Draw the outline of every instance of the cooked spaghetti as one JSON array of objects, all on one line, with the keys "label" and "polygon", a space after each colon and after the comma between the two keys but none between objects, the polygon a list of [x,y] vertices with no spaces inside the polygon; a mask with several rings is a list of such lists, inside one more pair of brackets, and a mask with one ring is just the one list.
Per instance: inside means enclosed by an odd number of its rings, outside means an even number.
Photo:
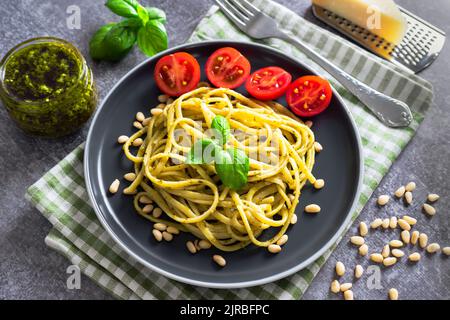
[{"label": "cooked spaghetti", "polygon": [[[257,246],[266,247],[276,242],[288,229],[303,187],[307,181],[314,183],[316,179],[311,173],[315,157],[313,131],[283,107],[273,102],[261,102],[252,100],[230,89],[220,88],[216,89],[203,87],[184,94],[166,106],[161,113],[152,117],[144,127],[130,137],[123,147],[126,157],[133,162],[136,178],[124,192],[128,194],[134,194],[134,206],[139,214],[155,223],[160,222],[208,241],[220,250],[234,252],[252,243]],[[223,185],[212,164],[192,165],[185,163],[190,147],[182,144],[177,133],[182,132],[191,138],[192,142],[204,137],[216,114],[225,117],[234,131],[227,144],[244,151],[251,161],[247,185],[239,191],[231,190]],[[142,197],[150,198],[166,215],[165,219],[143,212]],[[132,152],[134,141],[139,138],[144,141],[136,152]],[[263,230],[272,229],[270,239],[264,239]]]}]

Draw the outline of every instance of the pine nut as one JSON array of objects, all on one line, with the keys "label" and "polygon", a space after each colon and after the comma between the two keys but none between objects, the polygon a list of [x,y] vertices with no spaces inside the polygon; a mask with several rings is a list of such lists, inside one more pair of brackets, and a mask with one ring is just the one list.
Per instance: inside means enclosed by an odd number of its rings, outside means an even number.
[{"label": "pine nut", "polygon": [[360,265],[356,265],[355,270],[355,274],[354,272],[355,278],[360,279],[363,274],[364,270],[362,266]]},{"label": "pine nut", "polygon": [[390,220],[389,225],[391,229],[395,229],[397,226],[398,222],[397,217],[391,217]]},{"label": "pine nut", "polygon": [[293,214],[292,218],[291,219],[290,223],[294,225],[295,224],[297,223],[298,218],[296,214]]},{"label": "pine nut", "polygon": [[200,251],[201,249],[198,244],[199,244],[199,240],[197,238],[194,242],[194,245],[197,250]]},{"label": "pine nut", "polygon": [[226,261],[222,256],[218,255],[213,255],[213,259],[215,263],[216,262],[219,266],[224,267],[226,265]]},{"label": "pine nut", "polygon": [[370,259],[374,262],[377,263],[382,263],[384,259],[384,257],[380,254],[378,253],[374,253],[370,255]]},{"label": "pine nut", "polygon": [[420,233],[416,230],[411,233],[411,238],[410,242],[412,245],[416,245],[417,242],[419,238]]},{"label": "pine nut", "polygon": [[433,202],[437,201],[440,197],[439,195],[435,194],[429,194],[427,198],[427,199],[429,202]]},{"label": "pine nut", "polygon": [[166,108],[167,104],[163,103],[158,104],[155,108],[158,109],[164,110]]},{"label": "pine nut", "polygon": [[173,240],[173,235],[171,233],[164,231],[162,234],[162,235],[164,239],[164,240],[169,242]]},{"label": "pine nut", "polygon": [[161,209],[157,207],[157,208],[154,209],[152,213],[153,217],[158,218],[162,215],[162,211]]},{"label": "pine nut", "polygon": [[405,192],[404,198],[407,205],[410,205],[412,203],[413,199],[412,193],[410,191],[406,191],[408,192]]},{"label": "pine nut", "polygon": [[129,140],[129,137],[125,135],[120,135],[122,136],[119,136],[117,140],[119,144],[123,144]]},{"label": "pine nut", "polygon": [[421,257],[420,253],[416,252],[417,253],[413,253],[409,255],[409,260],[413,262],[416,262],[420,260],[421,258]]},{"label": "pine nut", "polygon": [[285,234],[281,237],[280,237],[276,243],[277,245],[281,246],[285,244],[288,240],[288,236],[289,235]]},{"label": "pine nut", "polygon": [[324,187],[325,183],[326,182],[322,179],[317,179],[314,184],[314,188],[320,190],[318,189],[322,189]]},{"label": "pine nut", "polygon": [[273,254],[281,252],[281,250],[282,250],[280,246],[276,244],[272,244],[268,246],[268,251],[271,253],[275,253]]},{"label": "pine nut", "polygon": [[194,254],[198,251],[197,250],[195,246],[192,241],[187,241],[186,244],[186,246],[188,250],[190,253]]},{"label": "pine nut", "polygon": [[434,216],[436,213],[436,211],[434,207],[430,205],[425,203],[424,205],[423,203],[423,208],[425,212],[426,213],[431,216]]},{"label": "pine nut", "polygon": [[362,237],[366,236],[368,233],[368,228],[365,222],[360,222],[359,227],[359,232]]},{"label": "pine nut", "polygon": [[402,250],[398,249],[393,249],[392,252],[391,252],[394,257],[400,258],[404,256],[405,254]]},{"label": "pine nut", "polygon": [[371,224],[371,228],[374,229],[375,229],[381,226],[383,222],[380,218],[376,218],[378,219],[373,220]]},{"label": "pine nut", "polygon": [[440,250],[440,245],[437,243],[433,243],[429,245],[428,245],[426,249],[427,252],[430,253],[435,253]]},{"label": "pine nut", "polygon": [[152,108],[154,109],[150,109],[152,110],[150,111],[153,116],[157,116],[163,113],[163,110],[159,108]]},{"label": "pine nut", "polygon": [[124,175],[125,180],[129,181],[131,182],[135,180],[136,176],[136,174],[134,173],[128,173]]},{"label": "pine nut", "polygon": [[362,257],[363,256],[367,255],[368,251],[368,246],[365,244],[363,244],[359,249],[359,253]]},{"label": "pine nut", "polygon": [[137,112],[136,116],[136,120],[140,122],[142,122],[145,118],[144,114],[141,112]]},{"label": "pine nut", "polygon": [[138,147],[142,145],[143,144],[143,140],[140,138],[135,139],[132,143],[132,144],[134,147]]},{"label": "pine nut", "polygon": [[411,192],[415,190],[416,188],[416,183],[414,182],[410,182],[406,184],[405,189],[407,191]]},{"label": "pine nut", "polygon": [[406,215],[404,215],[402,219],[404,220],[411,226],[415,225],[417,222],[418,221],[414,218]]},{"label": "pine nut", "polygon": [[347,300],[354,300],[354,295],[352,290],[348,290],[344,292],[344,299]]},{"label": "pine nut", "polygon": [[169,97],[166,102],[167,105],[172,104],[174,101],[174,99]]},{"label": "pine nut", "polygon": [[142,125],[145,126],[147,126],[149,123],[151,119],[149,116],[148,118],[146,118],[142,121]]},{"label": "pine nut", "polygon": [[390,197],[387,195],[380,195],[378,198],[377,202],[379,206],[382,206],[386,205],[389,201]]},{"label": "pine nut", "polygon": [[384,219],[383,218],[382,227],[384,229],[390,228],[389,227],[390,223],[390,219],[388,218]]},{"label": "pine nut", "polygon": [[402,198],[404,195],[406,190],[404,186],[399,187],[395,192],[394,195],[398,198]]},{"label": "pine nut", "polygon": [[411,236],[409,231],[405,230],[404,229],[401,233],[401,237],[402,241],[406,244],[409,244],[410,242]]},{"label": "pine nut", "polygon": [[389,245],[393,248],[399,248],[403,246],[403,242],[399,240],[391,240],[389,243]]},{"label": "pine nut", "polygon": [[134,121],[133,124],[134,127],[138,129],[142,129],[143,128],[142,123],[138,121]]},{"label": "pine nut", "polygon": [[311,128],[313,126],[313,122],[309,120],[305,122],[305,125],[309,128]]},{"label": "pine nut", "polygon": [[335,293],[339,293],[340,291],[340,285],[338,281],[336,280],[335,280],[331,282],[330,288],[331,292]]},{"label": "pine nut", "polygon": [[199,241],[198,246],[202,249],[207,249],[211,248],[212,245],[211,244],[209,241],[205,240],[203,240],[203,239]]},{"label": "pine nut", "polygon": [[162,103],[165,103],[168,99],[169,97],[167,95],[163,94],[158,96],[158,101]]},{"label": "pine nut", "polygon": [[397,258],[393,257],[388,257],[383,260],[383,265],[387,267],[394,265],[397,261]]},{"label": "pine nut", "polygon": [[165,231],[167,229],[167,225],[166,225],[162,223],[155,223],[153,227],[158,230],[161,231]]},{"label": "pine nut", "polygon": [[153,205],[151,204],[147,204],[149,205],[145,205],[142,210],[144,213],[148,213],[152,212],[153,208]]},{"label": "pine nut", "polygon": [[158,242],[162,241],[162,237],[163,237],[161,232],[159,230],[155,229],[153,229],[152,233],[154,237]]},{"label": "pine nut", "polygon": [[352,236],[350,239],[351,243],[355,245],[360,246],[364,244],[365,242],[364,238],[359,236]]},{"label": "pine nut", "polygon": [[399,227],[403,230],[407,230],[407,231],[411,230],[411,226],[403,219],[399,219],[398,222]]},{"label": "pine nut", "polygon": [[167,230],[168,233],[178,235],[180,233],[179,229],[176,229],[178,228],[172,226],[168,226],[166,230]]},{"label": "pine nut", "polygon": [[293,201],[294,203],[295,197],[293,194],[289,194],[288,197],[292,204]]},{"label": "pine nut", "polygon": [[388,293],[390,301],[391,300],[398,300],[398,296],[399,296],[397,289],[393,288],[392,288],[390,289],[389,289]]},{"label": "pine nut", "polygon": [[344,283],[340,285],[340,291],[343,292],[350,290],[352,287],[352,283]]},{"label": "pine nut", "polygon": [[425,233],[421,233],[419,236],[419,244],[421,248],[425,248],[427,245],[428,241],[428,237]]},{"label": "pine nut", "polygon": [[382,258],[386,258],[389,257],[390,253],[390,247],[389,245],[385,245],[383,248],[383,249],[381,253],[381,255],[384,257]]},{"label": "pine nut", "polygon": [[305,212],[308,213],[319,213],[321,210],[320,206],[319,206],[316,204],[310,204],[305,207]]},{"label": "pine nut", "polygon": [[442,253],[448,256],[450,256],[450,247],[445,247],[442,249]]},{"label": "pine nut", "polygon": [[143,204],[149,204],[153,202],[149,197],[144,195],[145,196],[141,196],[139,199],[139,202]]},{"label": "pine nut", "polygon": [[314,144],[314,148],[316,153],[321,153],[319,152],[323,151],[323,147],[319,142],[315,141]]},{"label": "pine nut", "polygon": [[335,270],[337,275],[339,276],[343,276],[345,273],[345,267],[343,263],[339,261],[336,263]]},{"label": "pine nut", "polygon": [[111,184],[109,188],[109,192],[113,194],[117,193],[118,190],[120,185],[120,181],[117,179],[115,179]]}]

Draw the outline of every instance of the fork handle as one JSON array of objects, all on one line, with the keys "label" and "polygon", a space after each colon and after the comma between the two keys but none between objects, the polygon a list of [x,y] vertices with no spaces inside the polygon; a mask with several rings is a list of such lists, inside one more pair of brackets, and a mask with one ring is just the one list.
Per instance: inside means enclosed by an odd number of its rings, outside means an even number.
[{"label": "fork handle", "polygon": [[390,127],[405,127],[409,126],[412,120],[412,114],[407,104],[384,94],[370,87],[352,76],[341,69],[300,41],[284,33],[278,37],[291,43],[307,55],[329,73],[361,101],[381,122]]}]

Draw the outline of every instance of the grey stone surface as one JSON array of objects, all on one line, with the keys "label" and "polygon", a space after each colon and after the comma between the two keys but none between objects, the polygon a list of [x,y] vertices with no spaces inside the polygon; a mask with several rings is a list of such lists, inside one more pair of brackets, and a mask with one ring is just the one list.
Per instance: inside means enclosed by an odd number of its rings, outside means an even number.
[{"label": "grey stone surface", "polygon": [[[85,139],[88,125],[78,132],[64,139],[50,140],[27,136],[18,129],[8,117],[4,108],[0,109],[0,299],[112,299],[110,295],[87,278],[83,276],[80,290],[67,290],[66,285],[66,269],[70,264],[66,259],[45,246],[44,239],[51,226],[23,197],[27,187]],[[421,74],[434,84],[436,93],[435,104],[428,114],[417,135],[407,147],[374,194],[391,193],[397,186],[410,180],[416,181],[418,185],[414,206],[406,209],[397,202],[384,209],[378,209],[375,205],[375,197],[371,199],[350,233],[355,233],[358,221],[370,221],[375,217],[406,213],[418,217],[421,231],[428,233],[430,239],[443,245],[450,245],[449,228],[449,196],[450,124],[449,99],[450,50],[447,44],[438,61]],[[0,56],[4,55],[12,46],[30,37],[49,35],[65,38],[78,46],[86,57],[89,37],[100,25],[116,19],[103,5],[104,0],[2,0],[0,4]],[[450,260],[439,254],[432,257],[424,253],[421,263],[414,265],[402,262],[396,266],[381,272],[382,289],[369,289],[365,277],[354,284],[355,299],[386,299],[389,287],[397,287],[402,299],[450,299]],[[183,43],[212,3],[212,0],[171,0],[151,1],[141,0],[145,4],[158,6],[167,12],[170,46]],[[367,267],[367,261],[358,257],[355,249],[343,240],[305,294],[304,299],[338,299],[329,293],[329,284],[334,276],[333,270],[336,260],[342,260],[349,270],[343,279],[352,280],[352,269],[358,262]],[[95,74],[101,97],[130,69],[145,58],[138,50],[134,50],[131,54],[118,64],[89,62]],[[397,2],[450,33],[450,22],[448,15],[450,4],[447,0],[424,1],[416,0],[398,0]],[[442,197],[436,205],[438,213],[433,219],[426,218],[420,211],[420,203],[429,191],[439,193]],[[69,30],[66,26],[66,8],[73,3],[81,8],[81,30]],[[278,0],[294,11],[312,21],[317,22],[310,13],[308,0]],[[370,237],[369,244],[373,250],[381,250],[382,244],[397,236],[390,232],[378,231]]]}]

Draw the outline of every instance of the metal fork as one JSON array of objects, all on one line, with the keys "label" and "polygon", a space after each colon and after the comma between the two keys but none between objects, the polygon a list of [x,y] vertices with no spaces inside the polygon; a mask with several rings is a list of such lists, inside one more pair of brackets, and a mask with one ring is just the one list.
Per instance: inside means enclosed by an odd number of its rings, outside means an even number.
[{"label": "metal fork", "polygon": [[332,63],[302,42],[282,31],[275,20],[265,14],[259,9],[246,0],[214,0],[228,18],[241,30],[249,36],[256,39],[277,38],[290,42],[307,55],[329,73],[371,110],[381,122],[390,127],[408,127],[412,120],[412,115],[408,105],[403,102],[388,96],[378,91],[371,88]]}]

